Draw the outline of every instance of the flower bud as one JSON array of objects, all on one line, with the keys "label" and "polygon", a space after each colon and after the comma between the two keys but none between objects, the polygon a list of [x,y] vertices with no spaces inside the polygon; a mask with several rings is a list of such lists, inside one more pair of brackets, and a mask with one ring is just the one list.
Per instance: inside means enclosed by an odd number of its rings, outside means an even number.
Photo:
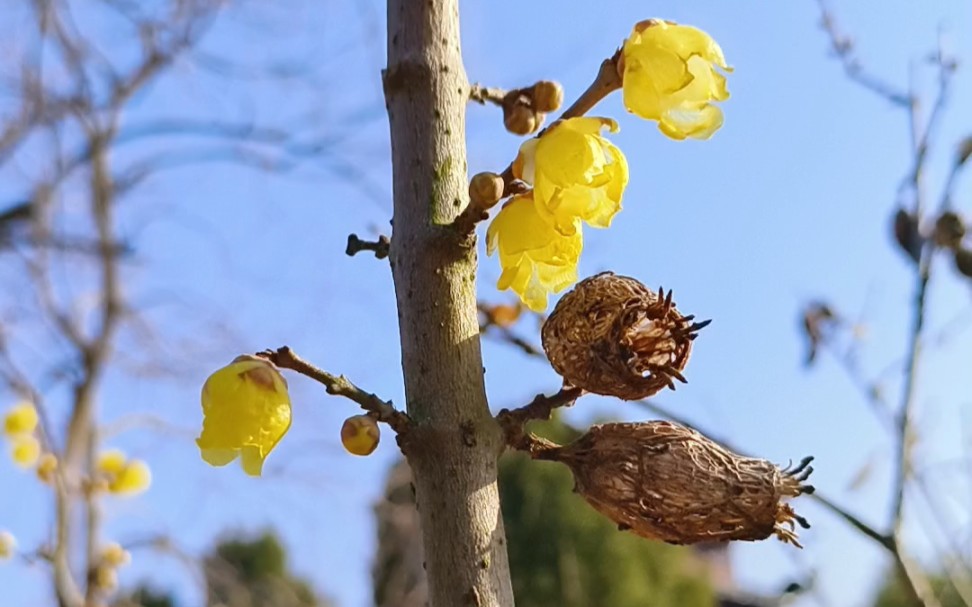
[{"label": "flower bud", "polygon": [[12,439],[12,445],[11,456],[15,464],[20,468],[29,469],[36,463],[41,453],[41,446],[39,440],[32,434],[20,435]]},{"label": "flower bud", "polygon": [[542,115],[538,116],[536,112],[531,108],[525,105],[518,104],[514,104],[510,106],[504,106],[504,124],[507,130],[512,133],[518,135],[528,135],[537,131],[543,123],[543,119]]},{"label": "flower bud", "polygon": [[38,461],[36,471],[37,477],[43,482],[49,484],[53,483],[55,474],[58,467],[58,461],[55,455],[48,452],[41,455]]},{"label": "flower bud", "polygon": [[955,250],[954,257],[955,265],[959,272],[965,276],[972,278],[972,250],[964,248],[959,248]]},{"label": "flower bud", "polygon": [[961,216],[952,211],[945,211],[937,218],[933,234],[934,241],[938,246],[946,248],[955,248],[959,247],[966,232],[966,227]]},{"label": "flower bud", "polygon": [[924,239],[920,232],[917,219],[911,214],[903,209],[898,209],[894,216],[893,225],[893,231],[895,239],[902,251],[906,254],[916,263],[920,260]]},{"label": "flower bud", "polygon": [[564,92],[562,86],[556,82],[543,80],[534,84],[532,92],[533,106],[536,111],[547,113],[555,111],[563,104]]},{"label": "flower bud", "polygon": [[956,159],[956,165],[963,165],[972,155],[972,135],[970,135],[961,140],[958,146],[955,161]]},{"label": "flower bud", "polygon": [[469,191],[470,203],[483,210],[487,210],[493,207],[503,196],[505,185],[503,178],[497,174],[489,172],[481,172],[473,176],[469,185]]},{"label": "flower bud", "polygon": [[5,435],[12,438],[18,435],[32,433],[37,426],[39,421],[37,412],[33,404],[26,402],[22,402],[10,409],[4,418],[3,431]]},{"label": "flower bud", "polygon": [[380,432],[377,422],[372,416],[366,414],[349,417],[343,424],[341,431],[341,440],[343,445],[348,452],[355,455],[364,456],[370,455],[378,446],[380,439]]},{"label": "flower bud", "polygon": [[733,540],[761,540],[773,535],[784,542],[800,546],[794,529],[796,524],[808,529],[807,521],[795,513],[786,499],[813,492],[813,487],[802,484],[811,473],[810,458],[806,458],[795,468],[782,470],[769,461],[741,456],[728,450],[693,430],[664,420],[639,423],[613,423],[593,426],[587,433],[570,445],[546,449],[536,455],[538,459],[560,461],[573,471],[576,491],[596,510],[616,523],[623,530],[629,530],[643,537],[679,544]]},{"label": "flower bud", "polygon": [[116,568],[124,566],[129,564],[131,560],[131,554],[116,542],[110,542],[101,550],[101,562],[108,567]]},{"label": "flower bud", "polygon": [[553,367],[569,385],[599,394],[613,396],[626,400],[635,400],[648,397],[667,387],[674,390],[674,380],[685,383],[682,373],[689,359],[692,343],[700,329],[708,325],[709,321],[692,323],[694,316],[683,316],[675,307],[671,291],[655,293],[634,279],[605,272],[583,280],[562,298],[542,327],[543,347]]},{"label": "flower bud", "polygon": [[4,530],[0,530],[0,562],[10,558],[15,554],[17,547],[17,543],[15,537],[8,531]]}]

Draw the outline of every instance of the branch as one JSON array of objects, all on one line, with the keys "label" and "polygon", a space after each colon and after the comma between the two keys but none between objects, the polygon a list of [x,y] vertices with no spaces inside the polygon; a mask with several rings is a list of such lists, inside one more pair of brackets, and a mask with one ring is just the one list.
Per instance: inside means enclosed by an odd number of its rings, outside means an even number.
[{"label": "branch", "polygon": [[549,397],[539,393],[529,404],[512,410],[506,409],[501,410],[496,418],[504,433],[507,445],[515,449],[529,452],[532,456],[556,446],[551,442],[536,436],[526,431],[527,423],[534,420],[549,420],[554,409],[559,407],[570,406],[585,392],[581,388],[564,388]]},{"label": "branch", "polygon": [[470,100],[484,105],[489,102],[495,105],[502,106],[505,98],[508,93],[505,89],[490,87],[486,87],[477,83],[470,86],[469,96]]},{"label": "branch", "polygon": [[826,0],[818,0],[821,16],[821,26],[828,35],[832,50],[840,62],[846,75],[849,79],[897,106],[906,108],[912,104],[912,96],[865,71],[853,53],[854,44],[852,39],[840,33],[832,13],[827,7]]},{"label": "branch", "polygon": [[377,241],[366,241],[361,239],[355,234],[349,234],[345,253],[349,256],[353,256],[362,251],[372,251],[376,259],[383,259],[388,257],[390,248],[390,238],[384,235],[380,235]]},{"label": "branch", "polygon": [[361,408],[378,416],[378,420],[386,423],[397,433],[402,434],[408,430],[412,422],[407,414],[394,408],[390,401],[384,401],[375,394],[364,391],[343,376],[335,376],[302,359],[286,345],[275,350],[266,350],[256,354],[261,357],[266,358],[279,368],[291,370],[306,376],[324,385],[328,394],[345,397],[357,403]]}]

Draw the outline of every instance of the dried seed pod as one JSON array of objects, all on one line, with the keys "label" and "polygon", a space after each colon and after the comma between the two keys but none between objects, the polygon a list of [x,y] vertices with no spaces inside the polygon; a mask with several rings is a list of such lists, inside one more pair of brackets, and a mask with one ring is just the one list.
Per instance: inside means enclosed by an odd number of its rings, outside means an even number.
[{"label": "dried seed pod", "polygon": [[965,248],[957,248],[954,253],[954,259],[955,265],[959,272],[965,276],[972,278],[972,250]]},{"label": "dried seed pod", "polygon": [[625,529],[647,538],[678,544],[733,540],[762,540],[773,534],[782,541],[800,547],[794,525],[809,528],[807,521],[795,513],[785,499],[813,492],[813,487],[802,484],[813,470],[807,457],[794,469],[780,469],[769,461],[739,456],[691,429],[667,421],[652,421],[640,423],[615,423],[593,426],[586,434],[570,445],[542,451],[537,457],[561,462],[571,468],[575,479],[575,488],[594,508]]},{"label": "dried seed pod", "polygon": [[966,233],[966,227],[961,216],[952,211],[945,211],[936,220],[933,236],[935,242],[938,246],[953,249],[959,247]]},{"label": "dried seed pod", "polygon": [[634,279],[606,272],[584,279],[561,299],[542,327],[542,344],[551,364],[569,385],[594,393],[632,400],[648,397],[667,387],[675,389],[674,380],[686,382],[682,374],[690,355],[692,342],[701,328],[711,321],[692,323],[694,316],[683,316],[675,307],[670,290],[667,294],[660,288],[657,294]]}]

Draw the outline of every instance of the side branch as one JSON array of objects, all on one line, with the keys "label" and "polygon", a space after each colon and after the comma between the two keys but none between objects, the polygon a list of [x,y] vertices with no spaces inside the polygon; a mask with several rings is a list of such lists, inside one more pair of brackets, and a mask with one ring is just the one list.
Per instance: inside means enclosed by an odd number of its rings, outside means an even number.
[{"label": "side branch", "polygon": [[364,241],[355,234],[349,234],[345,253],[349,256],[353,256],[362,251],[372,251],[377,259],[383,259],[388,257],[390,248],[390,239],[384,235],[380,235],[376,241]]},{"label": "side branch", "polygon": [[535,420],[549,420],[554,409],[559,407],[570,406],[585,392],[581,388],[564,388],[552,396],[539,394],[527,405],[512,410],[506,409],[501,410],[496,418],[504,433],[507,445],[514,449],[529,452],[533,458],[545,451],[559,446],[526,431],[526,423]]},{"label": "side branch", "polygon": [[406,432],[411,424],[411,420],[407,414],[394,408],[390,401],[384,401],[376,395],[360,388],[345,377],[331,374],[302,359],[287,346],[273,350],[266,350],[256,355],[267,359],[279,368],[291,370],[306,376],[324,385],[328,394],[345,397],[355,402],[363,409],[376,415],[379,421],[387,423],[398,434]]}]

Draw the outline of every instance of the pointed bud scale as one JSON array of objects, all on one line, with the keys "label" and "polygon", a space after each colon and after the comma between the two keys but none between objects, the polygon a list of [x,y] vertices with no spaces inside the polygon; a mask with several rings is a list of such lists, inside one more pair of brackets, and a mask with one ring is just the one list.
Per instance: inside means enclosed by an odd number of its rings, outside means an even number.
[{"label": "pointed bud scale", "polygon": [[341,440],[343,445],[348,452],[355,455],[366,456],[374,452],[380,442],[380,430],[376,421],[371,415],[356,415],[346,419],[341,429]]},{"label": "pointed bud scale", "polygon": [[537,458],[562,462],[572,470],[575,480],[575,489],[596,510],[616,523],[623,530],[629,530],[643,537],[678,544],[734,540],[761,540],[773,535],[782,541],[800,547],[794,526],[809,528],[807,521],[795,513],[786,500],[814,490],[803,483],[812,471],[808,457],[793,469],[781,469],[769,461],[737,455],[691,429],[666,421],[614,423],[593,426],[585,435],[569,445],[543,451]]},{"label": "pointed bud scale", "polygon": [[655,293],[634,279],[605,272],[583,280],[562,298],[542,327],[543,347],[553,367],[564,379],[566,384],[594,393],[632,400],[649,397],[666,387],[675,389],[675,381],[685,383],[682,372],[686,367],[697,331],[707,325],[708,321],[695,323],[692,316],[683,316],[675,307],[671,291]]}]

